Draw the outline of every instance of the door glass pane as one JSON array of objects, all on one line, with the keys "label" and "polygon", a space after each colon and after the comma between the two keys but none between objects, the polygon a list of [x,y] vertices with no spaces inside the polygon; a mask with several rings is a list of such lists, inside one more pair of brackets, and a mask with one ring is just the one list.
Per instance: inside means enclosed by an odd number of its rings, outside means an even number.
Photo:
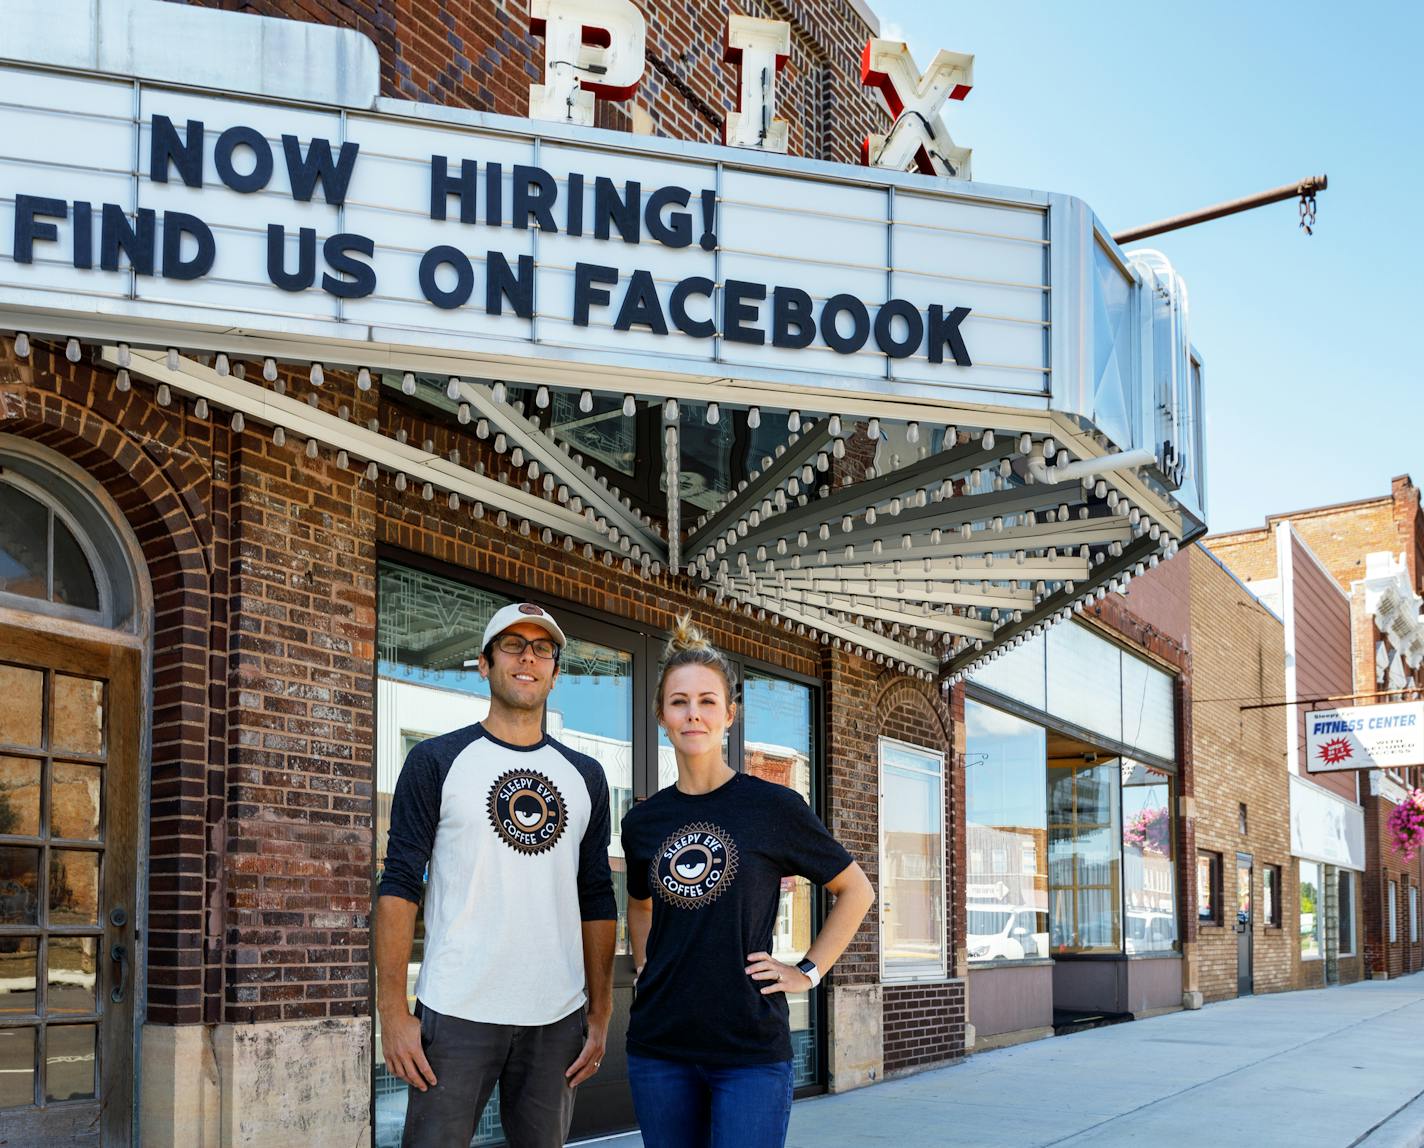
[{"label": "door glass pane", "polygon": [[57,515],[54,520],[53,597],[54,602],[97,611],[100,605],[98,592],[92,568],[73,534],[64,522]]},{"label": "door glass pane", "polygon": [[34,1014],[36,1007],[38,939],[33,937],[0,938],[0,1014]]},{"label": "door glass pane", "polygon": [[35,1029],[0,1029],[0,1109],[32,1105],[35,1099],[34,1088]]},{"label": "door glass pane", "polygon": [[96,986],[98,979],[98,966],[99,938],[51,936],[48,941],[46,1014],[81,1013],[92,1013],[96,1011]]},{"label": "door glass pane", "polygon": [[52,849],[50,853],[49,878],[49,921],[51,925],[66,924],[82,925],[99,923],[99,856],[98,852]]},{"label": "door glass pane", "polygon": [[1318,958],[1320,954],[1320,914],[1323,908],[1323,899],[1321,895],[1320,867],[1317,863],[1302,861],[1300,865],[1299,892],[1300,899],[1299,918],[1300,954],[1302,958]]},{"label": "door glass pane", "polygon": [[42,504],[5,482],[0,482],[0,591],[40,599],[47,599],[48,535],[49,511]]},{"label": "door glass pane", "polygon": [[40,831],[40,760],[0,755],[0,834],[9,834],[37,836]]},{"label": "door glass pane", "polygon": [[560,673],[548,703],[547,728],[549,735],[600,763],[605,771],[611,806],[610,866],[623,879],[614,881],[618,904],[617,953],[625,954],[631,951],[627,935],[626,864],[621,843],[621,814],[631,806],[633,794],[633,756],[632,733],[633,709],[633,660],[631,654],[572,637],[561,656]]},{"label": "door glass pane", "polygon": [[1127,953],[1166,951],[1176,948],[1175,871],[1170,774],[1124,759],[1122,767],[1123,843],[1123,878],[1126,903],[1125,940]]},{"label": "door glass pane", "polygon": [[38,848],[15,846],[0,846],[0,925],[33,925],[38,923],[39,864],[40,852]]},{"label": "door glass pane", "polygon": [[1121,951],[1120,865],[1122,837],[1119,822],[1121,762],[1114,758],[1102,763],[1049,764],[1048,773],[1049,797],[1049,866],[1051,943],[1056,952],[1102,952]]},{"label": "door glass pane", "polygon": [[54,681],[54,711],[52,720],[51,743],[55,752],[68,752],[96,756],[102,752],[104,716],[104,687],[101,681],[56,673]]},{"label": "door glass pane", "polygon": [[0,744],[37,748],[42,747],[44,676],[41,671],[0,663],[0,696],[7,703],[0,707]]},{"label": "door glass pane", "polygon": [[48,1102],[95,1098],[95,1048],[96,1026],[91,1024],[48,1026],[46,1032],[45,1077],[45,1094]]},{"label": "door glass pane", "polygon": [[74,839],[97,840],[99,836],[102,786],[102,770],[99,766],[56,761],[51,766],[50,830],[51,836]]},{"label": "door glass pane", "polygon": [[966,897],[968,958],[973,963],[1048,957],[1048,906],[1046,776],[1046,737],[1044,728],[970,700],[966,705],[967,746],[965,772],[967,820],[967,872]]},{"label": "door glass pane", "polygon": [[[744,767],[747,773],[795,790],[807,803],[812,803],[813,695],[809,687],[749,670],[743,683]],[[772,949],[773,957],[793,963],[803,958],[811,943],[813,925],[814,885],[802,876],[783,877]],[[814,1083],[818,1077],[813,1007],[808,993],[787,994],[796,1084]]]},{"label": "door glass pane", "polygon": [[943,764],[938,755],[882,739],[880,743],[882,806],[882,963],[886,977],[931,976],[943,973],[945,965],[944,894],[944,846],[942,808]]}]

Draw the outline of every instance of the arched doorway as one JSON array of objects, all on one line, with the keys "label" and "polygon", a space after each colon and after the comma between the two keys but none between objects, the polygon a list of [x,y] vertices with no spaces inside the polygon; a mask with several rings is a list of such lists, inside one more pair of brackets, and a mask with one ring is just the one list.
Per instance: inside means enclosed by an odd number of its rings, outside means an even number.
[{"label": "arched doorway", "polygon": [[78,468],[50,450],[10,436],[0,436],[0,1125],[9,1143],[128,1144],[134,1138],[136,1002],[140,999],[139,896],[147,611],[146,583],[135,542],[111,502]]}]

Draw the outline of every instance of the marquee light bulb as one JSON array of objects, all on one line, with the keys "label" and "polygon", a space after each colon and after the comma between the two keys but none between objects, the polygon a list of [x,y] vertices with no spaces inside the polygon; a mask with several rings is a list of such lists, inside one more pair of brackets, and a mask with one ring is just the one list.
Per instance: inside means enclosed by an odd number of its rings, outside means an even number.
[{"label": "marquee light bulb", "polygon": [[233,414],[230,424],[231,431],[238,434],[242,433],[245,427],[245,420],[243,415],[240,411]]},{"label": "marquee light bulb", "polygon": [[313,387],[319,387],[323,385],[324,381],[324,368],[320,362],[313,362],[310,368],[309,379]]},{"label": "marquee light bulb", "polygon": [[363,366],[358,371],[356,381],[357,386],[360,391],[365,392],[370,391],[372,383],[371,376],[369,369]]},{"label": "marquee light bulb", "polygon": [[168,370],[176,372],[179,368],[179,353],[177,347],[168,347],[166,357],[166,365]]},{"label": "marquee light bulb", "polygon": [[121,368],[117,371],[115,385],[117,390],[121,393],[126,393],[130,391],[131,387],[131,381],[129,373],[127,369]]},{"label": "marquee light bulb", "polygon": [[494,402],[503,404],[506,400],[507,394],[505,384],[501,381],[496,381],[491,388],[491,395]]},{"label": "marquee light bulb", "polygon": [[31,350],[30,338],[26,332],[18,332],[14,338],[14,352],[20,358],[28,358]]},{"label": "marquee light bulb", "polygon": [[277,366],[274,359],[269,357],[264,360],[262,371],[262,375],[265,381],[272,382],[276,380],[278,376]]}]

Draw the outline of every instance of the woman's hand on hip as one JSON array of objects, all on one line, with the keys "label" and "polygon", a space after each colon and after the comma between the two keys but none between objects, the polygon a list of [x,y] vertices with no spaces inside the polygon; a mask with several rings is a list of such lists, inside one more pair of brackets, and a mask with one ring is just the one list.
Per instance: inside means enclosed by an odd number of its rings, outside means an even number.
[{"label": "woman's hand on hip", "polygon": [[790,965],[775,959],[768,952],[761,951],[750,954],[747,959],[749,963],[745,971],[754,980],[765,983],[760,990],[761,995],[770,995],[778,992],[795,993],[809,990],[812,986],[809,977],[794,965]]}]

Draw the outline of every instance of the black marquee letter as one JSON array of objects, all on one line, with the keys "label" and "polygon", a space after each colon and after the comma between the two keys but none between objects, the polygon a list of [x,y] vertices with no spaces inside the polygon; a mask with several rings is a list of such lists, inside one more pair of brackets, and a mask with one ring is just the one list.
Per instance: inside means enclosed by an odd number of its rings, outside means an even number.
[{"label": "black marquee letter", "polygon": [[772,344],[776,347],[798,349],[808,346],[814,340],[816,329],[813,314],[813,302],[809,294],[797,288],[779,286],[774,289],[773,300]]},{"label": "black marquee letter", "polygon": [[[215,244],[213,235],[207,224],[193,215],[175,211],[165,211],[163,216],[162,277],[178,280],[196,280],[211,271],[215,258]],[[188,260],[182,259],[182,241],[185,233],[194,237],[197,247],[195,254]]]},{"label": "black marquee letter", "polygon": [[[419,265],[419,282],[425,298],[439,308],[449,310],[462,306],[472,295],[474,283],[474,273],[469,258],[457,248],[447,245],[439,245],[426,252]],[[441,289],[436,282],[435,272],[442,264],[455,268],[457,279],[455,287],[448,292]]]},{"label": "black marquee letter", "polygon": [[573,323],[579,326],[589,326],[590,305],[606,306],[611,300],[610,292],[599,284],[615,285],[618,280],[617,268],[580,262],[575,264],[575,271]]},{"label": "black marquee letter", "polygon": [[323,245],[323,258],[330,268],[338,274],[350,276],[348,280],[339,279],[329,273],[323,273],[322,290],[338,298],[363,298],[373,293],[376,286],[376,274],[371,266],[353,256],[352,252],[371,258],[374,253],[374,242],[371,238],[353,233],[337,233],[327,238]]},{"label": "black marquee letter", "polygon": [[723,290],[723,337],[730,341],[760,345],[765,343],[765,334],[761,329],[745,324],[757,322],[759,309],[753,301],[765,299],[767,290],[764,284],[729,279],[725,282]]},{"label": "black marquee letter", "polygon": [[689,246],[692,241],[692,221],[689,213],[682,211],[672,213],[667,223],[662,220],[662,209],[667,206],[686,207],[690,199],[690,193],[687,189],[676,186],[664,186],[649,195],[645,211],[645,224],[650,237],[667,247],[680,248]]},{"label": "black marquee letter", "polygon": [[304,157],[301,152],[299,140],[296,136],[285,134],[281,137],[294,201],[309,202],[312,198],[317,182],[321,183],[325,201],[332,206],[343,205],[360,145],[352,141],[342,142],[338,158],[333,162],[330,141],[320,138],[313,138]]},{"label": "black marquee letter", "polygon": [[701,295],[711,299],[715,286],[713,280],[706,277],[696,276],[684,279],[675,284],[670,295],[668,310],[677,329],[690,336],[698,338],[710,338],[716,334],[716,325],[712,318],[697,320],[690,317],[686,310],[686,302],[689,295]]},{"label": "black marquee letter", "polygon": [[152,275],[154,270],[155,244],[155,212],[151,209],[139,209],[132,225],[123,208],[116,204],[107,203],[102,206],[100,237],[100,268],[106,271],[117,271],[120,250],[127,257],[136,275]]},{"label": "black marquee letter", "polygon": [[15,198],[15,211],[13,257],[16,263],[29,264],[33,262],[33,245],[36,240],[58,241],[58,230],[54,223],[36,221],[39,215],[61,219],[68,219],[68,206],[65,200],[17,194]]},{"label": "black marquee letter", "polygon": [[189,119],[186,123],[186,139],[180,142],[176,128],[168,116],[154,115],[151,122],[150,179],[154,182],[167,183],[170,163],[176,168],[184,184],[189,187],[198,188],[202,187],[204,162],[203,151],[204,127],[202,121]]},{"label": "black marquee letter", "polygon": [[955,307],[946,316],[939,305],[932,305],[929,309],[928,336],[928,356],[931,363],[942,363],[944,346],[948,343],[954,362],[960,366],[971,366],[972,362],[960,330],[961,325],[972,309],[965,307]]},{"label": "black marquee letter", "polygon": [[[889,357],[896,359],[909,357],[919,349],[924,336],[924,321],[918,309],[904,299],[891,299],[881,306],[874,321],[874,338],[879,349]],[[893,321],[896,317],[904,318],[908,330],[903,341],[896,342],[893,337]]]},{"label": "black marquee letter", "polygon": [[552,210],[557,197],[557,186],[553,177],[541,168],[516,164],[512,170],[512,223],[515,228],[528,229],[530,216],[535,217],[539,230],[556,233],[557,229]]},{"label": "black marquee letter", "polygon": [[614,324],[615,330],[629,330],[634,324],[646,326],[655,334],[668,335],[668,329],[651,272],[644,270],[634,270],[631,275],[630,282]]},{"label": "black marquee letter", "polygon": [[534,260],[531,255],[519,255],[517,259],[517,273],[512,270],[504,253],[492,250],[486,253],[486,313],[498,316],[503,314],[503,304],[507,300],[516,316],[527,319],[533,317]]},{"label": "black marquee letter", "polygon": [[270,281],[284,291],[299,292],[310,288],[315,281],[316,233],[314,228],[300,228],[298,239],[298,270],[293,273],[286,271],[285,246],[286,233],[283,225],[269,223],[267,231],[267,272]]},{"label": "black marquee letter", "polygon": [[[215,166],[223,183],[230,188],[241,193],[252,193],[265,188],[270,180],[273,170],[273,157],[271,149],[265,137],[254,128],[243,126],[236,126],[226,130],[219,136],[215,148]],[[238,173],[233,166],[234,150],[245,145],[252,151],[255,161],[252,171],[245,175]]]},{"label": "black marquee letter", "polygon": [[[864,303],[852,294],[843,293],[832,296],[823,306],[820,317],[820,331],[822,340],[832,349],[841,354],[850,354],[859,350],[869,338],[871,327],[868,311]],[[849,313],[854,321],[851,336],[842,336],[836,327],[836,319],[841,312]]]},{"label": "black marquee letter", "polygon": [[460,201],[460,222],[466,224],[477,223],[477,162],[472,160],[462,160],[459,178],[447,175],[448,163],[444,155],[434,155],[431,159],[430,202],[430,219],[442,221],[447,220],[447,197],[456,195]]}]

